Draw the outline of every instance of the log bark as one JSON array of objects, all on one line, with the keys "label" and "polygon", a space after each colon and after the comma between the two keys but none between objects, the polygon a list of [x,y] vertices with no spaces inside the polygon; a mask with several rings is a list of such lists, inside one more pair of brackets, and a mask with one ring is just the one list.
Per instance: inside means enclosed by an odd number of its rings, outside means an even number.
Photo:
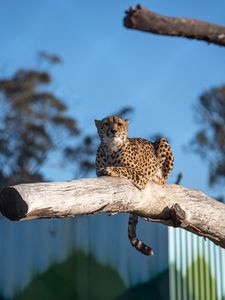
[{"label": "log bark", "polygon": [[201,40],[221,46],[225,46],[225,27],[195,19],[187,18],[182,18],[163,16],[153,12],[139,5],[133,7],[126,11],[126,15],[124,19],[124,26],[130,29],[134,29],[152,33],[154,34],[172,36],[183,37],[191,39]]},{"label": "log bark", "polygon": [[162,186],[150,182],[147,187],[141,191],[134,186],[125,178],[105,177],[84,179],[65,182],[60,182],[25,184],[21,184],[5,188],[0,192],[0,210],[3,215],[11,220],[27,220],[40,218],[71,217],[87,214],[103,213],[105,212],[109,213],[132,212],[148,221],[159,222],[168,226],[179,227],[194,233],[200,236],[206,237],[221,247],[225,248],[225,205],[209,197],[200,191],[189,189],[179,185],[173,184],[166,184]]}]

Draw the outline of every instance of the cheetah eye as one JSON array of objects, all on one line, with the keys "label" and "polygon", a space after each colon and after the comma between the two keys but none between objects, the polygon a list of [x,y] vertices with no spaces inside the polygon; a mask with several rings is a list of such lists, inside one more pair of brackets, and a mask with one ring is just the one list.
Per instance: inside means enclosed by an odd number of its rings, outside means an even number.
[{"label": "cheetah eye", "polygon": [[122,123],[118,123],[118,126],[121,127],[124,125]]}]

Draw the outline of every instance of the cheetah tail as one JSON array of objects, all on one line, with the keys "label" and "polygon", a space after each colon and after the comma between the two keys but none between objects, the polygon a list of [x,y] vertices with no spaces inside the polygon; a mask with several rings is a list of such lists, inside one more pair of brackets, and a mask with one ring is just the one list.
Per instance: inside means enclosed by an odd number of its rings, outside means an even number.
[{"label": "cheetah tail", "polygon": [[136,238],[136,229],[138,220],[138,216],[136,214],[130,213],[128,227],[128,237],[132,245],[133,246],[139,251],[148,256],[152,256],[153,255],[153,251],[152,248],[145,244],[143,242]]}]

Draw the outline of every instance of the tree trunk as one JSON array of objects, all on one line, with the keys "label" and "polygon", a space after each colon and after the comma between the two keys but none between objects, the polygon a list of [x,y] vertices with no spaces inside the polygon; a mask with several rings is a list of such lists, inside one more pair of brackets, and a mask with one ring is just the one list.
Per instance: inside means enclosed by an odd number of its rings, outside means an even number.
[{"label": "tree trunk", "polygon": [[162,35],[182,37],[193,39],[201,40],[221,46],[225,46],[225,27],[210,23],[194,19],[188,18],[182,18],[170,17],[159,15],[139,5],[135,7],[131,8],[127,11],[124,20],[124,26],[130,29],[135,29],[156,34]]},{"label": "tree trunk", "polygon": [[105,177],[75,180],[68,182],[60,182],[25,184],[21,184],[3,189],[0,194],[0,211],[6,217],[12,220],[27,220],[41,218],[68,217],[73,217],[79,215],[100,213],[101,212],[113,213],[126,212],[132,212],[146,220],[150,221],[159,222],[169,226],[180,227],[201,236],[208,238],[216,244],[225,248],[225,224],[224,220],[225,212],[225,205],[209,197],[200,191],[192,190],[176,184],[166,184],[162,186],[150,182],[147,187],[141,191],[134,186],[125,178]]}]

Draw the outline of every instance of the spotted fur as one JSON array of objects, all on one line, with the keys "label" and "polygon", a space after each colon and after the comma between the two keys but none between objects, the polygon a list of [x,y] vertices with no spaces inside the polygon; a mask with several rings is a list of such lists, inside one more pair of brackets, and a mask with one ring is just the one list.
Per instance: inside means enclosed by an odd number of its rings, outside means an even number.
[{"label": "spotted fur", "polygon": [[[166,139],[162,138],[157,140],[153,143],[147,140],[140,138],[128,138],[128,121],[115,116],[105,117],[103,120],[95,120],[96,125],[101,142],[97,152],[96,161],[96,172],[97,176],[115,176],[128,178],[137,188],[144,189],[147,183],[152,181],[162,185],[168,177],[173,167],[174,158],[169,144]],[[133,214],[130,214],[128,230],[128,236],[133,246],[138,250],[147,255],[153,255],[152,249],[136,238],[136,232],[137,216]]]}]

